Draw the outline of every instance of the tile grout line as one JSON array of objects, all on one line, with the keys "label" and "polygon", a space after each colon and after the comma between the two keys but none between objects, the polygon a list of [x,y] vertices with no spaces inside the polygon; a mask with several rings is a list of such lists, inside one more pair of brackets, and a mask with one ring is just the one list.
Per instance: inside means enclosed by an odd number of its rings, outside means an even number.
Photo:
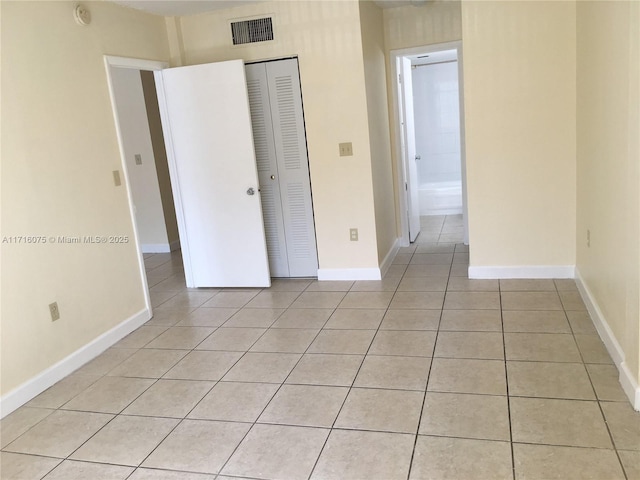
[{"label": "tile grout line", "polygon": [[[332,432],[336,429],[335,425],[354,386],[356,380],[365,361],[367,356],[384,320],[394,296],[397,291],[398,287],[397,285],[390,300],[377,328],[368,345],[367,350],[362,357],[362,359],[345,396],[335,417],[329,430],[329,433],[326,438],[310,472],[308,478],[310,480],[326,447]],[[354,287],[356,282],[353,283],[349,291]],[[326,325],[331,317],[324,323]]]},{"label": "tile grout line", "polygon": [[[131,475],[139,468],[179,426],[183,424],[185,420],[191,420],[187,418],[198,406],[211,391],[220,383],[222,379],[245,355],[249,350],[268,330],[268,327],[249,347],[226,371],[219,380],[212,381],[214,383],[211,387],[203,396],[182,418],[178,418],[178,422],[157,444],[141,462],[135,467],[136,469]],[[252,297],[232,315],[228,318],[220,325],[213,330],[212,332],[190,349],[188,353],[168,369],[158,380],[162,379],[164,376],[187,356],[196,350],[198,346],[217,331],[228,321],[240,311],[254,298],[265,289],[262,289]],[[205,301],[191,311],[184,315],[188,315],[203,307],[201,307],[211,299]],[[167,380],[180,380],[184,381],[186,379],[164,379]],[[219,291],[210,298],[214,298],[221,291]],[[280,316],[273,320],[272,325],[277,319]],[[203,381],[210,381],[212,380],[200,380]],[[177,350],[175,349],[166,349],[169,350]],[[205,352],[209,350],[201,350]],[[155,419],[159,417],[151,417]],[[193,419],[198,421],[201,419]],[[192,381],[191,379],[186,381]],[[175,416],[170,418],[176,418]]]},{"label": "tile grout line", "polygon": [[512,478],[516,480],[516,467],[513,436],[513,428],[511,406],[511,399],[509,387],[508,367],[507,360],[506,346],[503,309],[502,300],[502,286],[500,280],[498,280],[498,294],[500,305],[500,317],[502,329],[502,341],[504,360],[504,366],[505,382],[507,406],[507,410],[509,425],[509,443],[511,455],[511,466]]},{"label": "tile grout line", "polygon": [[[227,465],[233,457],[242,443],[243,443],[249,434],[254,428],[258,421],[260,417],[264,412],[285,384],[286,381],[289,377],[293,371],[298,365],[306,353],[320,333],[333,314],[337,308],[337,306],[326,320],[323,325],[318,331],[312,340],[301,355],[289,372],[282,381],[279,386],[256,417],[249,428],[245,434],[219,469],[216,475],[222,475],[222,472]],[[295,299],[290,306],[285,309],[281,316],[291,307],[295,301]],[[271,327],[277,320],[277,318],[271,325],[263,334],[264,335]],[[306,290],[307,286],[296,298],[298,298]],[[258,340],[248,348],[251,348],[259,339]],[[305,428],[307,427],[302,427],[298,426],[301,428]],[[250,350],[247,350],[246,354]],[[329,434],[327,434],[328,439]]]},{"label": "tile grout line", "polygon": [[449,266],[449,276],[448,276],[442,303],[433,347],[429,368],[427,374],[427,381],[425,385],[423,397],[415,435],[414,442],[409,463],[409,468],[407,474],[407,480],[410,479],[414,461],[417,444],[419,437],[420,427],[424,413],[424,409],[426,404],[426,398],[428,390],[431,373],[435,359],[435,353],[437,345],[437,341],[439,335],[447,292],[453,266],[453,261],[455,254],[455,245],[454,248],[454,253],[452,256],[451,264]]},{"label": "tile grout line", "polygon": [[[249,350],[269,329],[265,329],[265,332],[256,339],[249,347],[226,371],[219,380],[213,381],[213,385],[211,387],[194,405],[182,418],[179,418],[176,424],[156,445],[135,468],[134,472],[132,472],[130,476],[134,474],[137,469],[141,467],[144,463],[177,428],[181,425],[187,420],[189,415],[197,408],[207,395],[209,395],[216,385],[218,385],[224,377],[245,355]],[[214,329],[214,331],[191,348],[187,354],[179,360],[164,373],[163,376],[165,375],[192,352],[196,351],[196,348],[212,335],[228,321],[246,306],[251,300],[261,292],[259,292],[250,299],[236,312],[219,326]],[[190,312],[185,315],[188,315],[202,307],[208,300],[207,300]],[[210,298],[212,298],[216,296],[218,292]],[[246,437],[246,433],[241,441]],[[273,324],[277,319],[277,318],[272,322]],[[173,379],[176,380],[181,380],[179,379]],[[250,429],[246,432],[248,433]],[[195,419],[196,421],[199,419]]]},{"label": "tile grout line", "polygon": [[[625,480],[628,480],[628,476],[624,465],[621,458],[610,427],[603,409],[602,404],[594,385],[591,376],[588,371],[584,356],[575,337],[575,332],[573,326],[568,318],[567,312],[561,300],[563,308],[563,312],[568,321],[573,339],[580,356],[584,370],[588,378],[603,421],[607,430],[612,447],[622,471]],[[560,296],[560,292],[554,280],[554,283],[558,296]]]},{"label": "tile grout line", "polygon": [[[405,276],[407,268],[406,267],[395,288],[379,324],[372,339],[354,376],[348,391],[341,405],[330,429],[329,435],[328,435],[309,475],[308,480],[312,477],[314,472],[328,442],[331,433],[335,430],[369,431],[370,430],[350,429],[343,429],[334,426],[341,413],[352,390],[360,387],[354,387],[355,383],[364,363],[375,340],[378,334],[381,330],[380,328],[389,310],[394,298],[398,291],[400,285]],[[417,439],[417,431],[419,427],[419,420],[416,429],[416,441]],[[411,259],[415,254],[417,247],[411,255]],[[432,358],[428,369],[430,370],[432,362]],[[355,286],[355,281],[350,290]],[[371,389],[375,389],[377,387],[370,387]],[[381,432],[377,431],[371,430],[371,432]],[[409,472],[411,467],[411,462],[409,466]],[[388,390],[396,390],[394,389],[385,389]],[[388,433],[395,433],[393,432],[385,432]],[[414,449],[415,447],[415,440],[414,442]],[[413,450],[412,455],[411,460],[413,457]]]}]

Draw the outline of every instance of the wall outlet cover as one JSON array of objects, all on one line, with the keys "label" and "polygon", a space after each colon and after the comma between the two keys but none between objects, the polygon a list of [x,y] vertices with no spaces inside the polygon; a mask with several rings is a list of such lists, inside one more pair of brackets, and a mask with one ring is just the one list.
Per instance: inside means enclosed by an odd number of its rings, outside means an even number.
[{"label": "wall outlet cover", "polygon": [[52,321],[56,321],[56,320],[60,319],[60,314],[57,302],[52,302],[54,303],[49,304],[49,308]]},{"label": "wall outlet cover", "polygon": [[351,142],[347,142],[345,143],[341,143],[339,144],[339,148],[340,156],[353,156],[353,151],[352,144]]}]

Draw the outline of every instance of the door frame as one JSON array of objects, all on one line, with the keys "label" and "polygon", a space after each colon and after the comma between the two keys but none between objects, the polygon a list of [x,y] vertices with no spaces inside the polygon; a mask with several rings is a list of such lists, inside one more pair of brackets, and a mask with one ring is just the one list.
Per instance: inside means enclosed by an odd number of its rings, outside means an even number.
[{"label": "door frame", "polygon": [[463,63],[462,41],[449,42],[395,50],[390,50],[390,62],[392,78],[392,99],[395,122],[394,134],[395,140],[397,191],[397,199],[400,216],[400,230],[399,245],[405,247],[410,245],[407,193],[407,159],[403,152],[404,134],[404,126],[402,122],[401,93],[398,83],[400,73],[398,63],[401,57],[432,53],[447,50],[456,50],[458,65],[458,77],[460,120],[461,174],[463,210],[464,243],[469,245],[468,222],[467,179],[465,137],[464,98]]},{"label": "door frame", "polygon": [[108,88],[114,120],[118,146],[120,154],[125,187],[127,195],[129,210],[129,215],[131,219],[133,230],[133,237],[137,251],[138,267],[141,279],[141,285],[145,299],[145,305],[151,317],[152,315],[152,308],[144,261],[138,229],[134,204],[128,169],[126,163],[126,159],[123,140],[123,134],[120,124],[116,104],[115,93],[111,76],[111,68],[123,68],[139,70],[158,71],[169,67],[169,62],[105,55],[103,58],[105,66],[107,79]]}]

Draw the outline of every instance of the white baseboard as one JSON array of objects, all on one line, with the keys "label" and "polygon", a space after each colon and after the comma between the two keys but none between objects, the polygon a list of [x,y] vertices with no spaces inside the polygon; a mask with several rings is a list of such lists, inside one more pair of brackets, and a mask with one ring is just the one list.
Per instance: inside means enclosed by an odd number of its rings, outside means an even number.
[{"label": "white baseboard", "polygon": [[383,277],[388,271],[392,264],[394,259],[398,252],[399,248],[399,243],[400,239],[397,238],[392,245],[390,249],[381,263],[380,268],[381,277]]},{"label": "white baseboard", "polygon": [[548,279],[553,278],[560,279],[575,278],[575,265],[551,265],[549,266],[470,266],[468,272],[469,279]]},{"label": "white baseboard", "polygon": [[356,268],[334,269],[318,269],[318,281],[346,281],[369,280],[380,280],[389,269],[398,251],[400,239],[396,239],[390,249],[381,263],[380,268]]},{"label": "white baseboard", "polygon": [[629,369],[625,360],[625,356],[624,352],[616,338],[593,295],[585,283],[578,269],[576,267],[576,284],[596,329],[606,348],[619,371],[619,380],[634,409],[640,412],[640,386],[634,375]]},{"label": "white baseboard", "polygon": [[334,269],[328,268],[330,269],[318,269],[318,281],[345,281],[368,280],[380,280],[382,277],[380,268],[356,268]]},{"label": "white baseboard", "polygon": [[640,411],[640,385],[635,380],[631,371],[630,371],[626,362],[622,362],[619,367],[619,380],[627,396],[630,400],[635,411]]},{"label": "white baseboard", "polygon": [[85,345],[55,364],[38,374],[0,398],[0,418],[4,417],[68,375],[99,355],[114,344],[139,327],[151,318],[151,311],[145,308]]}]

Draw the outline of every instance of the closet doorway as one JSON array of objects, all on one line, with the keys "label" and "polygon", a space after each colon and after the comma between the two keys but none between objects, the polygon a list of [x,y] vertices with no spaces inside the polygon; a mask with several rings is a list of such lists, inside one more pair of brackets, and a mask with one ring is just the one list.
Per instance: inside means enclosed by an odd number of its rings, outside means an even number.
[{"label": "closet doorway", "polygon": [[307,148],[301,91],[297,57],[286,59],[246,64],[245,68],[257,167],[270,272],[272,277],[317,277],[318,263]]}]

